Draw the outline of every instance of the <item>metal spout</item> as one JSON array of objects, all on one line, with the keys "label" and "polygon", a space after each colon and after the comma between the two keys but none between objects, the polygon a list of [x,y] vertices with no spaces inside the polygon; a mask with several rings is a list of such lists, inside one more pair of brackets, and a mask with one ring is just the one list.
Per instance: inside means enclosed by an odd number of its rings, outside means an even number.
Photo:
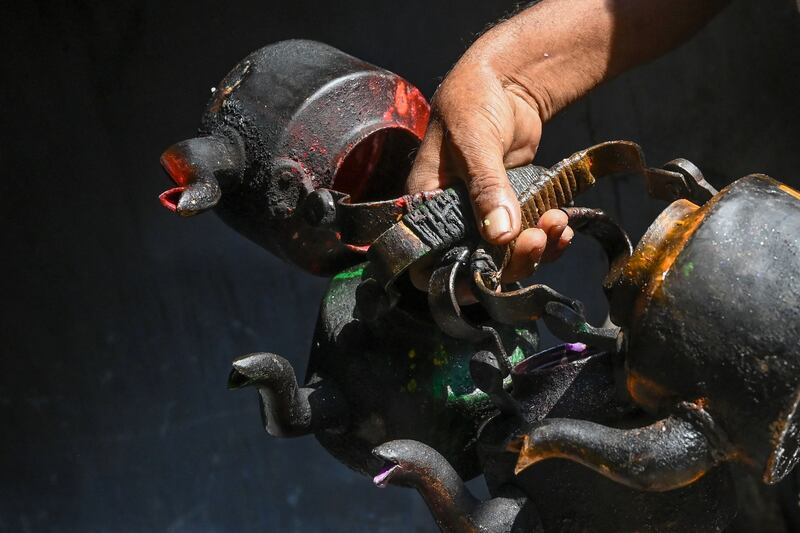
[{"label": "metal spout", "polygon": [[525,435],[515,470],[518,474],[538,462],[552,458],[561,458],[577,462],[615,481],[636,489],[651,491],[668,491],[689,485],[700,478],[718,463],[706,437],[690,422],[678,416],[671,416],[648,426],[631,429],[616,429],[587,421],[568,419],[546,419]]},{"label": "metal spout", "polygon": [[237,143],[218,135],[211,135],[190,139],[174,144],[163,153],[160,159],[161,165],[178,186],[162,193],[159,198],[163,206],[183,216],[191,216],[212,208],[218,203],[222,195],[221,182],[223,186],[241,173],[243,165],[243,157]]},{"label": "metal spout", "polygon": [[536,510],[523,491],[511,484],[502,487],[493,493],[494,497],[486,501],[480,501],[471,493],[450,463],[434,449],[420,442],[411,440],[396,440],[380,445],[373,450],[373,455],[385,462],[384,469],[373,478],[376,485],[383,487],[390,483],[414,488],[421,494],[441,531],[445,533],[506,533],[512,531],[541,531],[541,525]]},{"label": "metal spout", "polygon": [[292,365],[285,359],[272,353],[254,353],[240,357],[234,361],[228,382],[229,388],[235,389],[251,386],[256,387],[259,393],[262,418],[266,430],[270,435],[278,437],[292,437],[304,435],[316,430],[329,429],[344,424],[346,420],[346,406],[333,385],[320,380],[311,387],[299,387]]}]

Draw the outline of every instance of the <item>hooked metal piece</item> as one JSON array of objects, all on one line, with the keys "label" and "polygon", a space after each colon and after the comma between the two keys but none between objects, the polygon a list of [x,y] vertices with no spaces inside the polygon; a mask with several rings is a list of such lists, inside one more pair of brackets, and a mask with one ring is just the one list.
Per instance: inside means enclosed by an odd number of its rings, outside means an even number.
[{"label": "hooked metal piece", "polygon": [[457,299],[456,286],[459,276],[469,267],[470,250],[462,245],[451,250],[443,256],[439,267],[434,270],[430,278],[428,288],[428,302],[431,313],[438,326],[445,332],[455,337],[475,342],[483,341],[487,336],[487,332],[475,324],[465,316]]},{"label": "hooked metal piece", "polygon": [[680,199],[686,199],[698,204],[703,204],[719,192],[709,183],[705,179],[699,168],[691,162],[682,158],[677,158],[665,164],[660,168],[648,168],[646,172],[648,187],[648,192],[652,197],[671,202]]},{"label": "hooked metal piece", "polygon": [[621,336],[621,328],[617,327],[600,328],[590,325],[582,312],[556,301],[546,303],[543,319],[550,332],[561,340],[584,343],[601,349],[616,352],[620,350]]}]

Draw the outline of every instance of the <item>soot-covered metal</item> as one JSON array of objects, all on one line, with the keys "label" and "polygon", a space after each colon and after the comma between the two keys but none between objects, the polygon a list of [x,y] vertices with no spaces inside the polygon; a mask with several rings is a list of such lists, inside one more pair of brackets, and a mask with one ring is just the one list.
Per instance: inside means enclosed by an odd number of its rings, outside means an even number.
[{"label": "soot-covered metal", "polygon": [[[800,193],[764,175],[747,176],[718,193],[692,163],[678,158],[657,169],[647,165],[639,145],[612,140],[574,154],[550,168],[530,166],[509,170],[509,178],[522,207],[524,227],[532,227],[547,209],[563,209],[575,229],[596,240],[608,256],[609,272],[603,284],[611,307],[611,321],[602,327],[587,323],[582,303],[541,284],[505,286],[498,283],[508,252],[482,243],[462,188],[403,196],[403,182],[428,121],[429,106],[418,90],[402,78],[318,42],[285,40],[252,53],[223,78],[207,108],[198,137],[171,146],[162,156],[162,165],[178,186],[161,194],[162,205],[186,217],[211,209],[241,234],[309,272],[332,277],[321,306],[306,377],[300,381],[288,361],[270,352],[247,354],[234,361],[228,384],[257,389],[265,428],[272,436],[291,437],[312,433],[339,460],[383,486],[390,483],[417,488],[443,531],[720,531],[731,525],[740,509],[736,494],[740,466],[751,473],[749,479],[773,485],[791,472],[800,457],[798,407],[800,395]],[[618,174],[641,176],[651,196],[671,202],[634,249],[624,229],[601,210],[573,206],[581,192]],[[433,269],[427,295],[410,285],[407,269],[423,265]],[[541,321],[566,344],[540,351],[537,324]],[[480,502],[463,482],[483,473],[492,497]],[[478,304],[462,307],[454,295],[458,280],[469,282]]]}]

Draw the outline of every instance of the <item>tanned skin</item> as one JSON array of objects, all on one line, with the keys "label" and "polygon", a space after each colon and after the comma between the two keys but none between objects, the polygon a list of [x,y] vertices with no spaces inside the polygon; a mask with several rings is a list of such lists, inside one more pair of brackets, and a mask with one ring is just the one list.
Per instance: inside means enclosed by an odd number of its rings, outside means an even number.
[{"label": "tanned skin", "polygon": [[[728,2],[724,0],[543,0],[491,28],[470,47],[444,79],[433,98],[431,121],[406,184],[409,193],[442,188],[459,179],[466,182],[483,237],[492,244],[506,244],[516,239],[514,251],[502,277],[506,283],[530,276],[539,262],[555,260],[569,244],[574,234],[563,211],[550,210],[541,217],[537,227],[520,232],[521,212],[504,170],[533,162],[541,139],[542,127],[556,113],[606,80],[670,51],[702,28]],[[428,273],[412,271],[412,279],[419,288],[426,288]],[[464,304],[471,299],[464,294]]]}]

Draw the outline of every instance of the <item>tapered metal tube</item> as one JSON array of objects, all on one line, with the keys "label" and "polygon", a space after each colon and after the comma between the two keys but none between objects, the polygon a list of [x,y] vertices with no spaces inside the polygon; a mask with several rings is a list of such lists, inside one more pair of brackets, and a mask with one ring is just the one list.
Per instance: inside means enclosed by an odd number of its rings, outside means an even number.
[{"label": "tapered metal tube", "polygon": [[374,478],[375,483],[382,487],[388,482],[412,487],[418,490],[427,504],[439,527],[445,533],[509,533],[515,531],[541,531],[538,515],[525,494],[517,487],[509,485],[493,493],[494,497],[486,501],[480,501],[472,495],[456,471],[444,457],[429,446],[413,440],[395,440],[374,448],[373,454],[386,463],[385,469]]},{"label": "tapered metal tube", "polygon": [[243,163],[241,149],[228,139],[219,135],[211,135],[189,139],[172,145],[161,155],[161,165],[178,186],[163,193],[158,198],[166,208],[176,212],[182,216],[191,216],[212,208],[219,202],[222,192],[220,181],[224,183],[241,172]]},{"label": "tapered metal tube", "polygon": [[331,383],[317,382],[314,387],[299,387],[292,365],[285,359],[272,353],[255,353],[243,356],[234,361],[228,384],[230,388],[256,387],[259,393],[262,416],[265,428],[270,435],[280,437],[292,437],[304,435],[314,431],[339,426],[345,423],[346,413],[344,402]]},{"label": "tapered metal tube", "polygon": [[706,438],[691,422],[677,416],[672,416],[645,427],[632,429],[618,429],[587,421],[568,419],[546,419],[531,430],[525,437],[515,470],[518,474],[530,466],[546,459],[561,458],[578,462],[615,481],[637,489],[651,491],[666,491],[686,486],[700,478],[717,463]]},{"label": "tapered metal tube", "polygon": [[391,478],[394,483],[415,488],[420,492],[440,528],[446,532],[470,533],[479,531],[477,525],[471,520],[470,515],[479,501],[472,495],[459,475],[444,457],[429,446],[413,440],[396,440],[384,444],[372,450],[374,455],[388,463],[389,468],[383,475],[387,481]]}]

